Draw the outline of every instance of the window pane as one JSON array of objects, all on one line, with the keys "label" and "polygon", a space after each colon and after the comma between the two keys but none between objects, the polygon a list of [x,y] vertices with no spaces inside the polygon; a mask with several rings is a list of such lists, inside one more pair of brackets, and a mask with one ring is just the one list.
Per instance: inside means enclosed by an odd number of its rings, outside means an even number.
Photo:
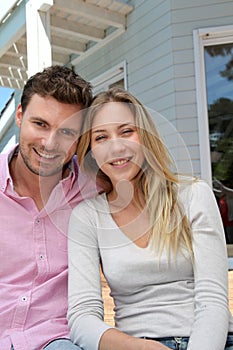
[{"label": "window pane", "polygon": [[124,89],[124,79],[122,79],[114,83],[109,85],[109,88],[116,87]]},{"label": "window pane", "polygon": [[233,43],[229,44],[225,44],[209,46],[205,46],[205,62],[208,106],[209,130],[209,136],[211,156],[211,160],[213,184],[214,191],[218,202],[224,225],[227,243],[233,244]]}]

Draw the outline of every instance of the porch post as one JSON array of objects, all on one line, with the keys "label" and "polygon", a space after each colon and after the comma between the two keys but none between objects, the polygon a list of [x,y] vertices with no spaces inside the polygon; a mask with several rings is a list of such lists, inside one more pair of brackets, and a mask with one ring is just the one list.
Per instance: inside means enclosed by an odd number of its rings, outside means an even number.
[{"label": "porch post", "polygon": [[52,54],[50,32],[50,7],[53,6],[53,0],[29,0],[26,4],[26,27],[27,49],[27,56],[28,78],[32,75],[46,67],[52,65]]}]

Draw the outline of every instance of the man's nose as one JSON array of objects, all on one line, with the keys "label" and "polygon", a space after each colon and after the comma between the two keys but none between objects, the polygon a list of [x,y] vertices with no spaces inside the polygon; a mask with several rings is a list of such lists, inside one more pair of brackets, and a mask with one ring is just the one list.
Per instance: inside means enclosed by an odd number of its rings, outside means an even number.
[{"label": "man's nose", "polygon": [[42,145],[43,145],[45,149],[50,150],[57,150],[59,145],[59,143],[58,136],[56,132],[51,132],[47,134],[42,138]]}]

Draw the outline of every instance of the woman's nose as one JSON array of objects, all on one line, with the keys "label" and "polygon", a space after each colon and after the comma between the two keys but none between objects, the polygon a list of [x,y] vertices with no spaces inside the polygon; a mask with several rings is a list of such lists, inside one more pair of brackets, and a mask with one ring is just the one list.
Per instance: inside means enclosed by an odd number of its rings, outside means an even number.
[{"label": "woman's nose", "polygon": [[113,138],[115,139],[111,139],[109,143],[109,147],[111,152],[118,153],[120,154],[125,151],[126,147],[124,140],[123,140],[120,138]]}]

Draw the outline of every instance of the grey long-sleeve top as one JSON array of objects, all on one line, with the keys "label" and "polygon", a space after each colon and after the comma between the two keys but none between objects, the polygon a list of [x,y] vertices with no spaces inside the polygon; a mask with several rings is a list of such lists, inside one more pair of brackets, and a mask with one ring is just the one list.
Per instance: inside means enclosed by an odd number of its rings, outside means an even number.
[{"label": "grey long-sleeve top", "polygon": [[201,180],[193,184],[180,187],[179,196],[192,227],[193,235],[194,267],[188,257],[180,254],[168,263],[166,253],[162,254],[160,261],[152,251],[150,245],[146,248],[141,248],[134,244],[118,227],[111,216],[105,194],[101,195],[92,200],[85,200],[75,208],[71,216],[69,228],[69,302],[68,319],[71,330],[71,338],[85,350],[97,350],[101,336],[110,326],[103,322],[104,313],[101,292],[100,270],[99,265],[101,261],[105,276],[111,288],[111,293],[115,303],[115,327],[131,336],[142,337],[191,336],[187,350],[223,350],[228,330],[233,331],[233,325],[228,306],[228,286],[226,246],[222,224],[217,205],[212,191],[206,183]]}]

